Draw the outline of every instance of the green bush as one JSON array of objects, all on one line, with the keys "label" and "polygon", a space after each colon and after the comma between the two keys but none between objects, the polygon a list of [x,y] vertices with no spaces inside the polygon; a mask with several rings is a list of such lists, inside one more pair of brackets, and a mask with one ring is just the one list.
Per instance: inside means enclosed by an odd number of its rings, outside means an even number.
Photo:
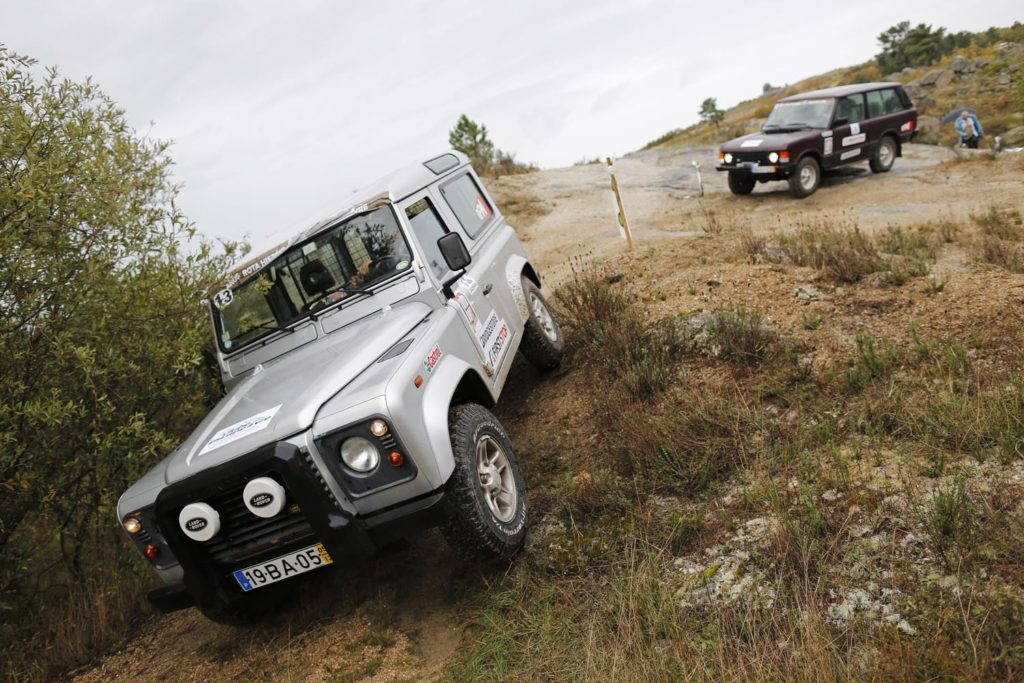
[{"label": "green bush", "polygon": [[33,61],[0,48],[0,264],[0,475],[0,612],[10,615],[0,626],[3,676],[48,676],[93,656],[96,648],[120,638],[140,603],[144,562],[124,539],[114,514],[117,497],[137,477],[173,449],[202,415],[201,398],[218,390],[201,359],[209,332],[204,287],[233,260],[234,246],[224,255],[195,240],[195,229],[177,209],[167,144],[135,135],[117,106],[92,84],[63,80],[53,70],[38,75]]}]

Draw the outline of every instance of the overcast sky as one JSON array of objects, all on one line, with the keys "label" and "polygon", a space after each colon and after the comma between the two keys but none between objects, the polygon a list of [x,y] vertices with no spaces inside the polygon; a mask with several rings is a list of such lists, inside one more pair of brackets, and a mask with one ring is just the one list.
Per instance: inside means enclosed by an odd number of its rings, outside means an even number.
[{"label": "overcast sky", "polygon": [[495,144],[543,167],[565,166],[583,158],[628,153],[668,130],[694,123],[701,100],[714,95],[723,108],[758,94],[763,83],[782,84],[869,59],[877,52],[876,35],[901,19],[972,31],[1024,19],[1019,0],[976,0],[966,3],[913,0],[863,0],[841,3],[638,0],[543,1],[421,0],[388,3],[180,0],[165,2],[109,0],[4,0],[0,10],[0,42],[78,80],[90,75],[123,107],[135,129],[172,141],[177,180],[184,185],[180,205],[208,237],[249,238],[257,249],[281,238],[300,221],[340,204],[354,188],[403,164],[447,148],[447,133],[461,112],[486,124]]}]

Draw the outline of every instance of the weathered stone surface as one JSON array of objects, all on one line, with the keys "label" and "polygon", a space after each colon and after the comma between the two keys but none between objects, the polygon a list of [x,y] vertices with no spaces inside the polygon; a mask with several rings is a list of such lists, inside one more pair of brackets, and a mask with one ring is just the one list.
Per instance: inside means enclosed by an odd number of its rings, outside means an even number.
[{"label": "weathered stone surface", "polygon": [[956,74],[951,70],[943,70],[936,80],[934,84],[936,88],[943,88],[951,84],[956,79]]},{"label": "weathered stone surface", "polygon": [[937,116],[924,115],[918,116],[917,127],[918,131],[937,131],[940,126],[940,120]]},{"label": "weathered stone surface", "polygon": [[910,75],[913,73],[913,68],[912,68],[908,66],[903,68],[900,73],[905,76]]},{"label": "weathered stone surface", "polygon": [[931,70],[924,75],[920,80],[921,85],[926,86],[931,86],[935,84],[942,72],[941,70]]},{"label": "weathered stone surface", "polygon": [[899,82],[902,73],[896,72],[884,76],[883,80],[889,82]]},{"label": "weathered stone surface", "polygon": [[917,98],[912,98],[919,114],[925,114],[932,110],[935,106],[935,101],[926,95],[922,95]]},{"label": "weathered stone surface", "polygon": [[965,57],[958,55],[953,58],[950,65],[952,71],[958,74],[967,72],[967,71],[970,66],[970,62]]},{"label": "weathered stone surface", "polygon": [[1012,81],[1010,71],[1003,71],[998,74],[997,79],[997,83],[1000,85],[1010,85],[1011,81]]},{"label": "weathered stone surface", "polygon": [[924,94],[924,90],[918,81],[911,81],[903,85],[904,89],[912,99],[916,99]]},{"label": "weathered stone surface", "polygon": [[1005,132],[1001,135],[1003,146],[1010,147],[1014,147],[1024,145],[1024,126],[1018,126]]},{"label": "weathered stone surface", "polygon": [[980,60],[975,60],[974,65],[977,70],[983,68],[989,64],[989,60],[979,59]]}]

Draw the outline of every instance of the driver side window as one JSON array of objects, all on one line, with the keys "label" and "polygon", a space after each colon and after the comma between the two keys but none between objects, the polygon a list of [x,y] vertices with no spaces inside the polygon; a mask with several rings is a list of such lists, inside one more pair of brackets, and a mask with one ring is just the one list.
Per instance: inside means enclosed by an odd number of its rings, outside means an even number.
[{"label": "driver side window", "polygon": [[844,97],[840,99],[837,107],[836,120],[846,118],[848,123],[856,123],[865,119],[865,110],[864,97],[861,93]]},{"label": "driver side window", "polygon": [[413,233],[420,245],[424,259],[434,276],[440,279],[448,272],[448,267],[437,245],[437,240],[447,232],[436,211],[428,198],[424,197],[406,208],[405,212]]}]

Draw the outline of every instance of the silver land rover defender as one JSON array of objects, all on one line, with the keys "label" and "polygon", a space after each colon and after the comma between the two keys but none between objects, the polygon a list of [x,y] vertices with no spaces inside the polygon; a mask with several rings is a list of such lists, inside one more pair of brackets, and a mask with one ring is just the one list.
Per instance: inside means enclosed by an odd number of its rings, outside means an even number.
[{"label": "silver land rover defender", "polygon": [[541,281],[512,228],[505,221],[464,156],[453,151],[399,170],[353,196],[342,210],[238,268],[211,291],[210,308],[220,370],[227,392],[185,442],[120,497],[117,513],[124,530],[167,585],[150,593],[150,600],[164,612],[195,605],[213,620],[235,623],[257,616],[289,587],[286,580],[342,559],[365,557],[398,538],[437,524],[461,554],[482,560],[509,558],[523,545],[527,522],[526,492],[513,447],[498,420],[489,412],[504,386],[517,350],[541,371],[559,366],[564,340],[540,291]]}]

